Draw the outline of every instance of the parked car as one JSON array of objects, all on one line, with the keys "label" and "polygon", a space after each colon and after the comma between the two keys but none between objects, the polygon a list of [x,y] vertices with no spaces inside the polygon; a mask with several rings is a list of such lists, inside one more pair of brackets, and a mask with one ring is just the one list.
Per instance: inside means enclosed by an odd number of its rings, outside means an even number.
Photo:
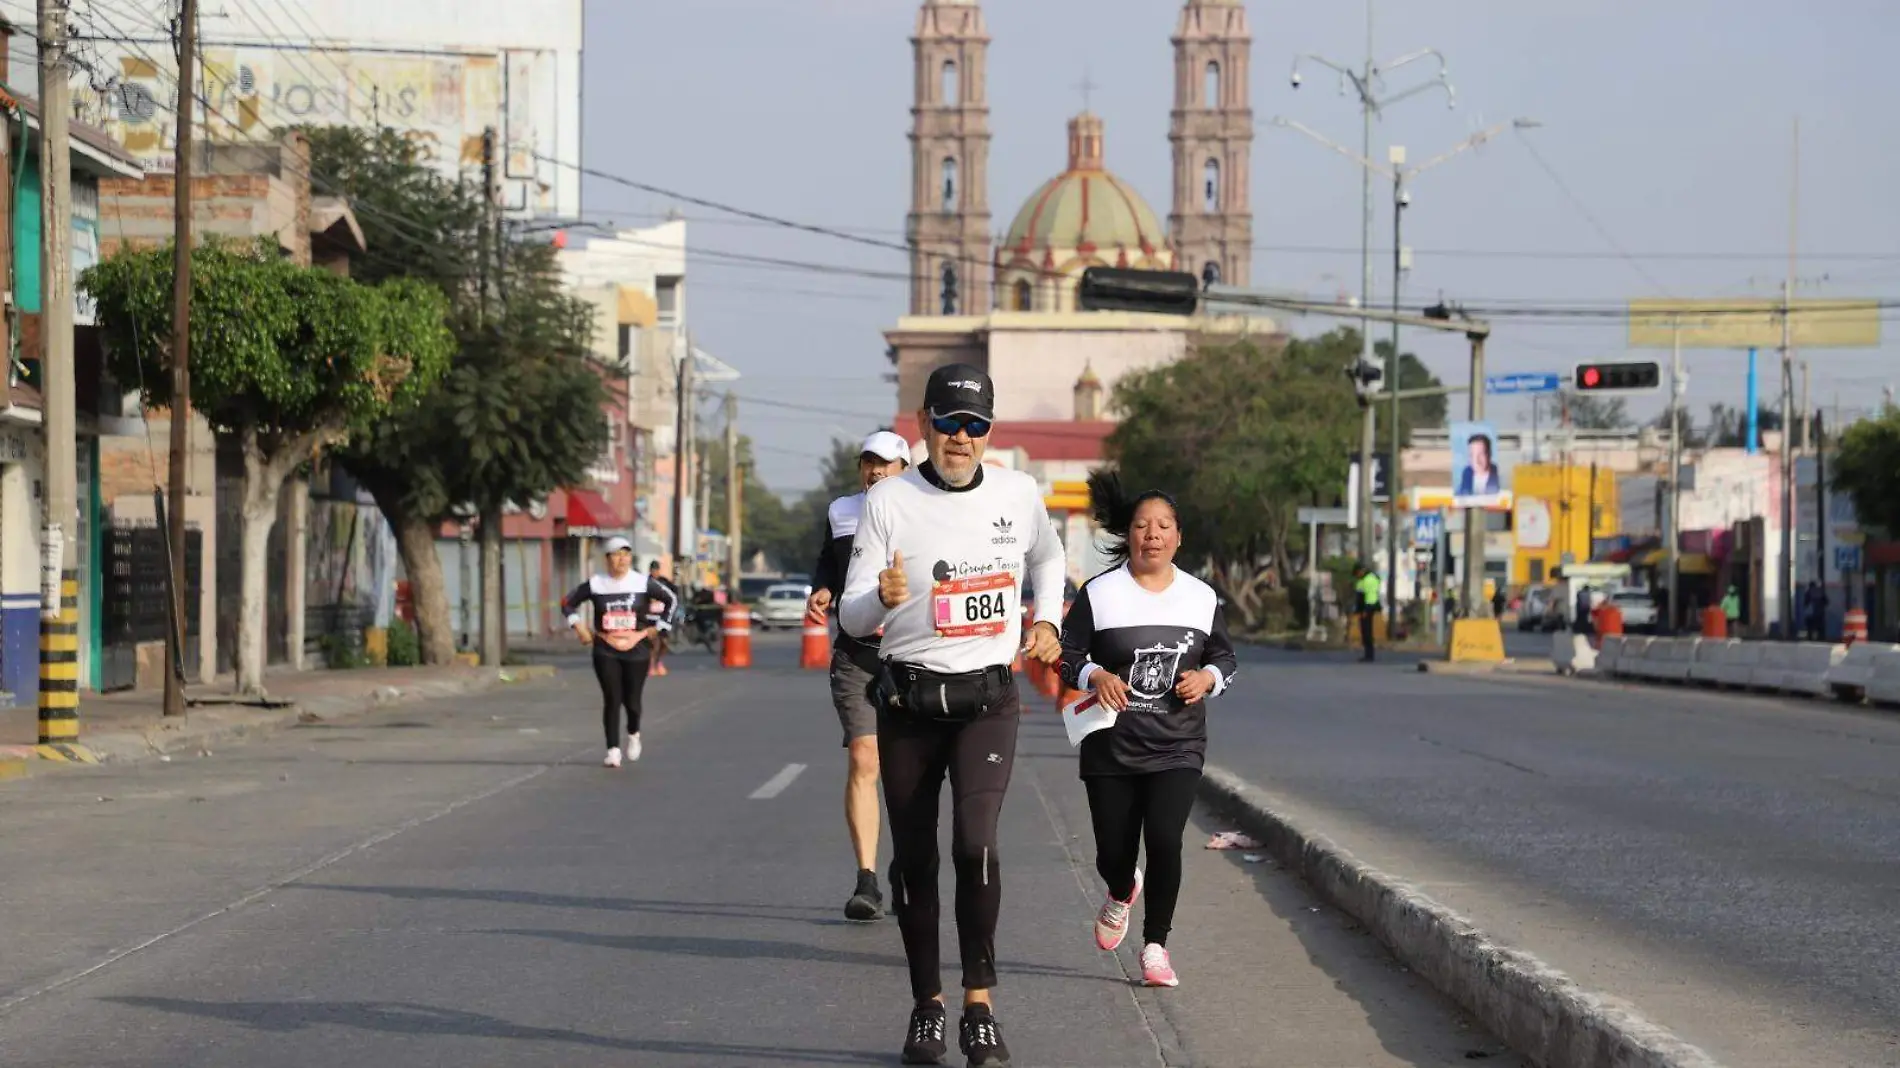
[{"label": "parked car", "polygon": [[810,586],[802,583],[777,583],[766,589],[760,599],[754,603],[753,613],[754,619],[763,629],[800,626],[804,617],[806,604],[811,592]]},{"label": "parked car", "polygon": [[1621,611],[1624,632],[1637,633],[1654,630],[1658,620],[1658,612],[1656,604],[1648,591],[1637,589],[1620,589],[1611,594],[1609,602]]}]

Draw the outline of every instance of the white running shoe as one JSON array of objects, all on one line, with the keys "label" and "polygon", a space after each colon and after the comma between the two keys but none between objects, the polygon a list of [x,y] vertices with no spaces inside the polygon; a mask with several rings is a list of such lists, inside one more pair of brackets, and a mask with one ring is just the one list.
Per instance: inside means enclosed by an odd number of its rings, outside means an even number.
[{"label": "white running shoe", "polygon": [[604,762],[604,767],[617,769],[621,766],[622,760],[622,752],[620,748],[616,747],[608,748]]},{"label": "white running shoe", "polygon": [[1113,951],[1120,945],[1127,931],[1130,911],[1140,895],[1143,883],[1143,872],[1139,867],[1135,872],[1135,886],[1127,902],[1119,901],[1109,895],[1097,916],[1094,929],[1096,943],[1103,951]]},{"label": "white running shoe", "polygon": [[640,760],[643,750],[641,735],[637,732],[630,736],[628,748],[626,754],[628,761],[635,762]]},{"label": "white running shoe", "polygon": [[1179,979],[1172,966],[1170,956],[1166,948],[1158,944],[1148,943],[1143,949],[1140,957],[1143,973],[1144,984],[1151,987],[1179,987]]}]

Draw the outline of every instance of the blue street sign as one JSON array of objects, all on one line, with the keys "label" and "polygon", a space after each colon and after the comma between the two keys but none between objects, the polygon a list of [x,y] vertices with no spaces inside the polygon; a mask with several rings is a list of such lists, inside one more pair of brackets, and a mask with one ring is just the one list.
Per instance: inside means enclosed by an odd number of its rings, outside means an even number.
[{"label": "blue street sign", "polygon": [[1554,373],[1522,373],[1486,377],[1486,392],[1494,394],[1533,394],[1557,392],[1560,388],[1561,377]]},{"label": "blue street sign", "polygon": [[1437,544],[1441,531],[1441,516],[1436,513],[1421,513],[1413,517],[1414,548],[1430,548]]}]

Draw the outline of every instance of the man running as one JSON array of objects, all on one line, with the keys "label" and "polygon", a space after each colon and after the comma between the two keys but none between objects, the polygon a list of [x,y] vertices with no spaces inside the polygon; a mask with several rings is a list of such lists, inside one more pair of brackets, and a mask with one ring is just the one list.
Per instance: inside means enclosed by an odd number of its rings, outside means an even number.
[{"label": "man running", "polygon": [[996,828],[1011,773],[1021,708],[1011,665],[1024,645],[1019,597],[1027,578],[1037,593],[1027,654],[1047,664],[1059,659],[1064,555],[1034,478],[981,464],[994,420],[994,386],[988,375],[973,366],[952,363],[931,373],[918,417],[929,461],[868,491],[839,608],[841,628],[862,639],[883,628],[877,684],[877,745],[893,840],[892,905],[905,947],[914,1005],[903,1050],[904,1064],[938,1064],[947,1052],[939,954],[938,807],[945,774],[951,779],[956,918],[965,998],[958,1043],[973,1068],[1007,1067],[1010,1058],[990,1001],[996,980],[994,938],[1002,898]]},{"label": "man running", "polygon": [[[673,618],[681,601],[678,590],[661,575],[661,564],[656,558],[648,564],[647,581],[649,588],[663,591],[670,596],[667,614],[660,617],[670,624],[677,621]],[[668,631],[662,630],[657,635],[654,641],[650,672],[657,677],[668,674],[664,664],[664,657],[669,648]]]},{"label": "man running", "polygon": [[[625,712],[626,759],[638,761],[643,750],[640,732],[643,693],[652,649],[674,605],[673,594],[663,585],[653,586],[632,568],[632,545],[623,537],[611,537],[603,544],[607,568],[579,585],[563,599],[562,608],[578,640],[592,647],[594,667],[603,697],[603,726],[607,750],[604,763],[607,768],[620,768],[623,756],[621,712]],[[582,605],[592,605],[593,625],[590,629],[582,614]],[[651,603],[662,602],[663,611],[652,611]]]},{"label": "man running", "polygon": [[[847,919],[869,923],[883,914],[883,901],[875,869],[879,827],[877,725],[871,691],[878,669],[878,637],[859,639],[840,629],[830,665],[831,696],[841,724],[849,759],[844,811],[857,862],[856,888],[844,907]],[[877,483],[903,473],[909,464],[910,445],[894,432],[880,431],[866,438],[859,453],[858,470],[863,491],[833,500],[828,509],[827,535],[813,572],[814,590],[807,603],[807,622],[821,626],[842,592],[867,491]]]}]

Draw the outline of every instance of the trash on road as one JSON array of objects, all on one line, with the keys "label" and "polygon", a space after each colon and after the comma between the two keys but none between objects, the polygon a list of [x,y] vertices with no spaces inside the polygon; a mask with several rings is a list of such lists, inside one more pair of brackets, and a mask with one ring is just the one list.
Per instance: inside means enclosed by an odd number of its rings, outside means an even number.
[{"label": "trash on road", "polygon": [[1236,831],[1225,831],[1214,834],[1204,848],[1216,850],[1239,850],[1260,848],[1265,844],[1246,834]]},{"label": "trash on road", "polygon": [[1242,855],[1245,863],[1253,864],[1265,862],[1268,858],[1261,854],[1250,853]]}]

